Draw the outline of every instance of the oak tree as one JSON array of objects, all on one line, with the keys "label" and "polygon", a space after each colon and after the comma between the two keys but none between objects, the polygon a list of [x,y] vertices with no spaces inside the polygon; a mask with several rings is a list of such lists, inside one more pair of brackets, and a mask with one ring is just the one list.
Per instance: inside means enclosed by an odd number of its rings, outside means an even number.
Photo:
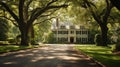
[{"label": "oak tree", "polygon": [[36,19],[37,19],[43,16],[47,16],[49,14],[46,14],[46,12],[51,13],[51,10],[55,10],[63,7],[67,7],[69,5],[66,5],[66,2],[61,2],[61,0],[1,0],[0,3],[0,7],[2,7],[2,9],[8,13],[12,18],[13,19],[16,21],[15,23],[18,27],[20,31],[21,35],[21,45],[29,45],[30,41],[30,33],[34,23]]}]

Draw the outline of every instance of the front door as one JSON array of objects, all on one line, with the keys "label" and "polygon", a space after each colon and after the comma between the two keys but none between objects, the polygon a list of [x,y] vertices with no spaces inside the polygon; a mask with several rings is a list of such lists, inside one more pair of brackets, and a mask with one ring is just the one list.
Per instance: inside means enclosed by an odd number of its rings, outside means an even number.
[{"label": "front door", "polygon": [[74,43],[74,37],[70,37],[70,43]]}]

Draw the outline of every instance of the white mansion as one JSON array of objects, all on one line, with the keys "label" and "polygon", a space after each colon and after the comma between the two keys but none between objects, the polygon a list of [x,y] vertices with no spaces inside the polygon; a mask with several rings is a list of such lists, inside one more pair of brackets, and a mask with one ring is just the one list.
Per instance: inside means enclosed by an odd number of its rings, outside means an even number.
[{"label": "white mansion", "polygon": [[57,28],[52,28],[52,32],[53,32],[55,40],[57,41],[55,42],[62,43],[88,43],[89,39],[89,30],[82,25],[77,26],[75,25],[63,25],[65,24],[57,26],[55,27]]}]

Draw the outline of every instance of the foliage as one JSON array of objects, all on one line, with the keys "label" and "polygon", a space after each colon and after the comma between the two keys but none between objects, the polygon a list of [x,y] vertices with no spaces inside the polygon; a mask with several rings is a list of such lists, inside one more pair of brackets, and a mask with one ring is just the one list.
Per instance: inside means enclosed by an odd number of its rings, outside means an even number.
[{"label": "foliage", "polygon": [[3,41],[7,40],[8,36],[9,29],[9,25],[7,21],[4,19],[0,18],[0,41]]},{"label": "foliage", "polygon": [[15,39],[14,39],[17,45],[19,45],[21,41],[21,35],[17,35]]},{"label": "foliage", "polygon": [[120,5],[120,0],[110,0],[115,7],[119,10],[120,10],[120,6],[119,3]]},{"label": "foliage", "polygon": [[8,38],[7,40],[9,44],[16,45],[20,45],[21,38],[19,37],[14,37],[16,38],[10,37],[12,38]]},{"label": "foliage", "polygon": [[10,43],[7,41],[0,41],[0,45],[8,45]]},{"label": "foliage", "polygon": [[10,38],[9,37],[8,42],[11,44],[15,44],[16,41],[14,40],[16,39]]},{"label": "foliage", "polygon": [[114,52],[115,51],[120,51],[120,41],[118,41],[115,46]]},{"label": "foliage", "polygon": [[120,37],[119,39],[120,35],[119,37],[120,32],[119,34],[120,30],[119,32],[119,27],[120,21],[119,23],[120,19],[120,11],[115,8],[113,8],[111,12],[109,22],[111,25],[111,27],[109,29],[111,28],[111,33],[114,37],[118,37],[116,38],[114,38],[114,43],[116,43],[116,45],[114,51],[120,51],[120,42],[119,44],[120,40],[119,42]]},{"label": "foliage", "polygon": [[4,46],[0,46],[0,53],[8,52],[18,50],[31,48],[37,47],[39,46],[21,46],[11,45],[8,45]]},{"label": "foliage", "polygon": [[83,24],[88,21],[88,20],[91,16],[89,12],[87,11],[85,11],[87,10],[81,7],[82,2],[81,4],[82,0],[76,0],[78,1],[70,0],[69,0],[70,4],[70,5],[67,10],[68,16],[70,16],[72,18],[72,22],[76,23],[77,24]]},{"label": "foliage", "polygon": [[[88,12],[90,16],[89,16],[90,17],[86,19],[91,20],[90,18],[92,18],[96,21],[99,26],[101,30],[102,43],[101,46],[107,46],[107,36],[108,30],[107,23],[108,25],[108,20],[111,10],[113,7],[113,6],[109,0],[104,0],[100,1],[96,0],[80,0],[82,1],[78,0],[76,1],[78,2],[74,2],[73,0],[72,1],[75,5],[83,8],[85,13],[86,10],[87,14]],[[75,4],[75,3],[79,3],[80,4]],[[83,15],[87,16],[86,14]]]},{"label": "foliage", "polygon": [[96,45],[99,46],[101,46],[102,42],[101,39],[102,39],[100,34],[96,34],[95,36],[95,40],[94,40]]},{"label": "foliage", "polygon": [[[45,33],[48,33],[51,28],[50,29],[51,25],[51,21],[49,20],[46,21],[34,26],[35,32],[34,31],[35,35],[35,38],[34,39],[35,43],[42,42],[44,42],[45,36],[46,36]],[[39,19],[38,22],[42,20],[40,19]]]},{"label": "foliage", "polygon": [[98,46],[92,45],[78,45],[80,46],[76,46],[75,48],[85,53],[86,54],[99,62],[100,62],[106,66],[107,67],[118,67],[120,62],[120,57],[116,55],[114,55],[111,51],[112,49],[111,48]]},{"label": "foliage", "polygon": [[[102,39],[100,34],[96,34],[94,40],[94,41],[97,46],[101,46],[102,42]],[[113,43],[110,41],[112,41],[111,39],[111,35],[108,35],[108,37],[107,41],[108,39],[107,43],[109,44]]]},{"label": "foliage", "polygon": [[119,27],[116,31],[118,39],[117,40],[114,51],[120,51],[120,29]]},{"label": "foliage", "polygon": [[14,39],[18,36],[16,35],[20,35],[20,31],[19,31],[18,27],[17,27],[12,24],[11,23],[10,33],[9,31],[9,36],[10,38],[14,38]]},{"label": "foliage", "polygon": [[96,23],[91,21],[90,23],[89,30],[89,35],[88,35],[90,39],[89,40],[92,44],[95,43],[95,35],[100,33],[99,27],[97,23],[96,25]]},{"label": "foliage", "polygon": [[[13,23],[17,26],[18,26],[19,29],[21,34],[21,45],[29,45],[30,43],[31,38],[35,37],[34,36],[34,32],[33,25],[38,24],[39,24],[38,22],[36,23],[34,22],[38,19],[42,17],[47,18],[45,19],[49,19],[51,18],[50,14],[51,15],[57,10],[61,8],[66,7],[68,6],[65,1],[57,0],[44,0],[46,1],[40,0],[18,0],[20,1],[14,0],[11,1],[7,0],[2,1],[4,0],[0,1],[0,5],[3,9],[2,8],[3,12],[4,13],[2,13],[4,17],[6,17],[5,15],[6,13],[10,15],[13,18],[11,19],[10,17],[10,20],[14,20],[15,22]],[[42,20],[41,22],[43,22]]]},{"label": "foliage", "polygon": [[46,43],[55,43],[56,40],[55,40],[53,32],[49,33],[49,34],[46,39],[45,42]]}]

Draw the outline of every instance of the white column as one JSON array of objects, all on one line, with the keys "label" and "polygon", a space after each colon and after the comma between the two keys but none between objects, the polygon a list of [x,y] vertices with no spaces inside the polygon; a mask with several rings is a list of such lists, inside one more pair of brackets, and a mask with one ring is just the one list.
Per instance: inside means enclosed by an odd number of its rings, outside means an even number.
[{"label": "white column", "polygon": [[74,30],[74,43],[76,43],[76,30]]},{"label": "white column", "polygon": [[57,26],[56,35],[56,40],[58,43],[58,28]]},{"label": "white column", "polygon": [[68,42],[70,42],[70,30],[68,30]]}]

